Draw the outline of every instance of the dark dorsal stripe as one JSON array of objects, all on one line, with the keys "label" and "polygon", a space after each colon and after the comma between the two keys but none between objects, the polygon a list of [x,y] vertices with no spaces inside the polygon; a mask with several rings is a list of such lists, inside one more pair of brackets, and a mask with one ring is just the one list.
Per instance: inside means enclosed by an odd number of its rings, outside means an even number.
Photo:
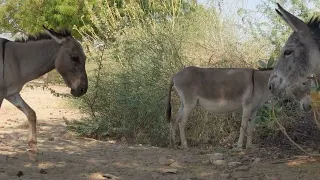
[{"label": "dark dorsal stripe", "polygon": [[[24,37],[16,39],[15,42],[20,42],[24,43],[25,42],[36,41],[52,39],[49,35],[44,32],[42,32],[35,34],[30,34],[26,36],[28,37],[24,38]],[[59,36],[59,38],[67,37],[71,37],[72,35],[70,30],[66,29],[61,29],[57,31],[54,31],[55,34],[53,35]],[[50,30],[52,30],[51,28]]]},{"label": "dark dorsal stripe", "polygon": [[275,67],[271,67],[269,68],[258,68],[259,71],[264,71],[273,70],[274,68]]}]

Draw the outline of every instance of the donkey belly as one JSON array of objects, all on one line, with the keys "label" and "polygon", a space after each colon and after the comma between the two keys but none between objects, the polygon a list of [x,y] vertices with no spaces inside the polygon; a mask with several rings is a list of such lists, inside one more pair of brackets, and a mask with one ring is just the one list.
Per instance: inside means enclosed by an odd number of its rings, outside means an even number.
[{"label": "donkey belly", "polygon": [[204,109],[213,113],[226,113],[233,112],[242,108],[242,101],[240,100],[226,100],[224,99],[210,100],[202,98],[199,98],[199,105],[204,108]]}]

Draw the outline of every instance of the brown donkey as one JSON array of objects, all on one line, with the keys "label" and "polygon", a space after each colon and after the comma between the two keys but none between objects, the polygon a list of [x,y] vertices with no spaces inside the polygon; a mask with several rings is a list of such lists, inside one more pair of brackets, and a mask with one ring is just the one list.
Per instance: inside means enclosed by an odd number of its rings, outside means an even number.
[{"label": "brown donkey", "polygon": [[[247,136],[246,148],[252,148],[252,137],[254,121],[257,111],[272,95],[268,88],[268,81],[269,77],[273,71],[269,69],[263,70],[258,70],[247,68],[210,68],[188,67],[183,69],[172,77],[168,93],[167,110],[167,120],[171,122],[171,145],[175,148],[175,133],[178,122],[179,124],[181,143],[182,148],[187,149],[187,143],[185,135],[185,128],[186,122],[191,112],[196,106],[198,104],[206,110],[215,113],[224,113],[233,112],[242,108],[242,120],[239,139],[238,138],[237,148],[242,149],[244,137],[245,133]],[[291,91],[296,100],[300,101],[301,108],[308,110],[310,102],[310,90],[308,86],[298,86]],[[171,96],[172,86],[174,86],[181,100],[181,106],[178,112],[175,120],[171,121]]]},{"label": "brown donkey", "polygon": [[23,86],[28,82],[39,77],[52,70],[56,69],[63,78],[67,86],[71,88],[71,94],[76,97],[82,96],[87,92],[88,84],[87,75],[85,69],[86,56],[80,43],[72,37],[70,31],[66,30],[60,30],[56,32],[45,27],[45,31],[35,36],[30,35],[25,39],[21,39],[14,41],[9,41],[1,38],[0,43],[2,52],[1,56],[0,71],[0,108],[4,98],[10,102],[23,112],[27,117],[29,124],[28,150],[30,158],[35,160],[37,151],[36,126],[36,112],[20,97],[20,92]]}]

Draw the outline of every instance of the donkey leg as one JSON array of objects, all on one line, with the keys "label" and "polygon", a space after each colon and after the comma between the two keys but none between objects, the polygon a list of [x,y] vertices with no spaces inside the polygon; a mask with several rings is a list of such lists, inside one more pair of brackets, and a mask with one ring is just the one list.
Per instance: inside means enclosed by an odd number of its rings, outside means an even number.
[{"label": "donkey leg", "polygon": [[0,109],[1,108],[3,101],[4,98],[3,97],[2,99],[0,95]]},{"label": "donkey leg", "polygon": [[29,133],[28,142],[29,150],[28,148],[29,158],[32,160],[36,160],[37,148],[36,129],[36,114],[34,110],[24,101],[20,95],[18,93],[5,98],[19,109],[27,116],[29,124]]},{"label": "donkey leg", "polygon": [[246,149],[249,149],[253,147],[252,140],[253,131],[255,123],[256,122],[254,122],[257,111],[258,110],[253,110],[251,114],[251,117],[250,117],[247,129],[247,136]]},{"label": "donkey leg", "polygon": [[235,149],[240,150],[242,150],[243,145],[244,137],[247,131],[247,127],[248,121],[251,115],[251,110],[252,112],[251,108],[245,107],[243,107],[242,122],[241,121],[240,133],[239,138],[237,144],[237,148]]},{"label": "donkey leg", "polygon": [[172,121],[171,122],[171,139],[170,144],[172,148],[176,148],[176,132],[178,123],[181,119],[182,114],[181,114],[183,110],[183,103],[180,108],[179,109],[179,110],[176,115],[176,118]]},{"label": "donkey leg", "polygon": [[184,149],[188,149],[185,133],[185,129],[186,123],[188,119],[190,114],[194,107],[184,107],[182,113],[182,117],[180,122],[179,120],[179,126],[181,142],[181,148]]},{"label": "donkey leg", "polygon": [[[5,91],[1,90],[0,91],[0,109],[2,106],[3,100],[5,96]],[[0,89],[1,89],[1,88],[0,87]]]}]

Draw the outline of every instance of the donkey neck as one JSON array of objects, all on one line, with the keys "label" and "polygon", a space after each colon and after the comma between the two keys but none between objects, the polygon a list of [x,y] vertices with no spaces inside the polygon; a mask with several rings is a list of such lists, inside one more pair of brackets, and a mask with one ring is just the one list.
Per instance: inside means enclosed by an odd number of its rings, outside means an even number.
[{"label": "donkey neck", "polygon": [[39,40],[41,41],[18,42],[13,42],[11,47],[14,58],[18,62],[20,71],[20,76],[21,80],[25,83],[32,80],[37,78],[54,69],[55,67],[55,62],[56,54],[60,47],[54,40]]},{"label": "donkey neck", "polygon": [[273,70],[255,70],[254,75],[255,73],[254,79],[255,77],[255,82],[259,84],[257,85],[261,88],[261,92],[262,90],[265,97],[266,96],[267,100],[270,96],[271,98],[271,92],[269,91],[268,82],[270,76],[273,72]]}]

